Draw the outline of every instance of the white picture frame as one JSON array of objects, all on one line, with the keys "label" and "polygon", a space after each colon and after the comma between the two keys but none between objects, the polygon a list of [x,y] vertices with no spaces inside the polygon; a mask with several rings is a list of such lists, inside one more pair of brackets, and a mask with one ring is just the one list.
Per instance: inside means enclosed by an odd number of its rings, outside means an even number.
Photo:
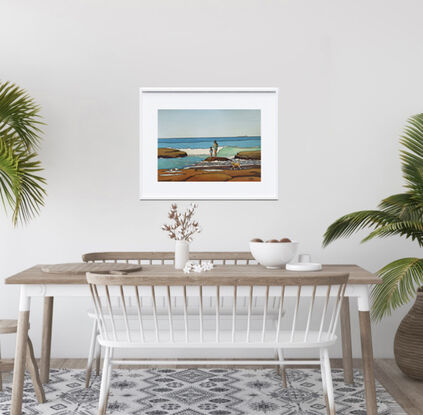
[{"label": "white picture frame", "polygon": [[[278,200],[278,88],[150,88],[140,88],[140,200],[197,200],[204,199],[217,200],[221,199],[264,200]],[[260,181],[164,181],[158,172],[159,164],[158,158],[159,128],[159,110],[260,110],[260,149],[261,153],[260,168]]]}]

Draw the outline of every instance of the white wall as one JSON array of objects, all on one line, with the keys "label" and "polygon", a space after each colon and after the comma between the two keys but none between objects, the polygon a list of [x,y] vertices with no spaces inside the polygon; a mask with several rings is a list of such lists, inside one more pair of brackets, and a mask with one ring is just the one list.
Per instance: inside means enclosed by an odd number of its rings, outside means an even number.
[{"label": "white wall", "polygon": [[[279,201],[201,201],[199,216],[204,231],[193,243],[193,250],[246,250],[251,237],[291,237],[301,241],[301,251],[310,252],[315,260],[327,263],[356,263],[372,271],[399,257],[420,255],[416,245],[397,239],[382,240],[360,245],[358,236],[321,249],[322,235],[329,224],[340,215],[355,210],[374,207],[382,197],[401,191],[398,137],[408,116],[421,111],[423,60],[421,52],[423,2],[416,0],[308,0],[235,0],[227,1],[169,0],[83,1],[44,0],[40,1],[3,0],[1,7],[0,44],[0,79],[13,81],[25,88],[42,106],[47,125],[41,155],[48,180],[48,198],[41,216],[25,227],[13,229],[6,217],[1,215],[0,261],[2,278],[37,263],[77,261],[83,252],[99,250],[172,250],[173,244],[160,229],[170,202],[139,202],[138,194],[138,87],[143,86],[274,86],[280,88]],[[55,303],[53,355],[57,357],[85,356],[90,326],[85,315],[87,301],[61,300]],[[403,309],[374,327],[374,344],[376,357],[391,357],[394,331],[407,309]],[[12,318],[17,316],[18,288],[2,285],[0,292],[0,316]],[[41,301],[35,300],[32,307],[31,334],[39,354]],[[358,323],[354,312],[353,331],[355,352],[359,352]],[[5,341],[4,354],[12,355],[14,338]]]}]

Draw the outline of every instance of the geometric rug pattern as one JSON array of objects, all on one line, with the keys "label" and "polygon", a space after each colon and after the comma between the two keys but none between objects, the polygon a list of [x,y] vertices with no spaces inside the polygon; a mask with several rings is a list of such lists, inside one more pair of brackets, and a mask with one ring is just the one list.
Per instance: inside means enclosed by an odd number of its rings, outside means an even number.
[{"label": "geometric rug pattern", "polygon": [[[113,369],[107,414],[144,415],[286,415],[325,415],[326,411],[322,391],[320,369],[287,369],[288,388],[283,388],[281,378],[274,369],[228,369],[224,368],[180,369],[154,368],[156,369]],[[93,377],[91,388],[85,389],[85,371],[72,369],[51,369],[50,381],[45,387],[47,402],[43,404],[37,404],[29,377],[25,377],[23,415],[93,415],[97,413],[100,377]],[[343,381],[343,370],[332,369],[337,414],[366,415],[363,382],[361,371],[355,371],[355,385],[346,385]],[[377,384],[378,408],[378,415],[401,415],[406,413],[393,400],[380,384]],[[0,392],[0,414],[10,415],[11,383],[5,383],[3,392]]]}]

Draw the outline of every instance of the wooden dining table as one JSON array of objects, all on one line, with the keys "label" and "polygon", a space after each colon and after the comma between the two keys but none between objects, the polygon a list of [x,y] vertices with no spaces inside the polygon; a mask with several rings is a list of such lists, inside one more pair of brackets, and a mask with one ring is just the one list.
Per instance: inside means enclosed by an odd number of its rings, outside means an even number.
[{"label": "wooden dining table", "polygon": [[[344,368],[344,378],[347,383],[353,383],[352,349],[350,319],[350,304],[349,300],[352,296],[357,299],[357,307],[359,318],[367,415],[377,415],[376,391],[375,384],[372,341],[369,307],[369,287],[374,284],[378,284],[382,281],[375,275],[356,265],[324,265],[321,271],[309,272],[296,272],[283,269],[267,269],[259,265],[227,265],[217,265],[210,271],[204,272],[204,278],[216,277],[220,278],[225,277],[233,279],[240,277],[258,277],[269,278],[274,277],[299,278],[322,277],[338,273],[349,273],[349,278],[341,313],[341,327]],[[85,274],[66,272],[57,273],[51,272],[45,272],[45,265],[36,265],[6,279],[5,283],[9,285],[18,285],[20,289],[19,314],[13,381],[11,415],[20,415],[22,411],[22,403],[27,339],[28,335],[31,300],[34,297],[44,297],[44,304],[42,346],[40,368],[42,381],[47,384],[50,364],[50,358],[52,329],[53,299],[61,297],[89,297],[90,293],[86,280]],[[133,274],[156,278],[159,282],[161,277],[174,277],[180,280],[186,275],[180,270],[175,270],[174,265],[158,264],[142,265],[142,269]]]}]

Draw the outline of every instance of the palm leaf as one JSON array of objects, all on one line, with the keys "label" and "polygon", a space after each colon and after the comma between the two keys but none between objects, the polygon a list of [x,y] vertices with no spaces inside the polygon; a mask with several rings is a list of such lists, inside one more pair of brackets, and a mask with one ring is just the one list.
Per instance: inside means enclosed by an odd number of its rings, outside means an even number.
[{"label": "palm leaf", "polygon": [[43,124],[40,119],[39,108],[26,92],[15,85],[8,82],[0,83],[0,197],[6,210],[11,207],[13,213],[12,218],[13,224],[26,222],[39,213],[39,208],[43,206],[45,193],[44,186],[46,182],[39,174],[42,169],[36,150],[39,144],[41,131],[39,127]]},{"label": "palm leaf", "polygon": [[402,163],[402,169],[404,177],[406,181],[406,187],[414,191],[415,196],[420,196],[423,201],[423,114],[418,114],[408,118],[408,124],[400,141],[400,143],[406,148],[400,151],[400,156]]},{"label": "palm leaf", "polygon": [[406,238],[410,238],[414,241],[415,240],[420,244],[418,245],[423,246],[423,223],[419,222],[405,221],[400,221],[388,224],[379,227],[372,232],[366,237],[361,242],[366,242],[376,237],[380,237],[382,238],[395,235],[405,236]]},{"label": "palm leaf", "polygon": [[12,220],[15,225],[19,222],[23,223],[26,222],[39,213],[39,208],[44,205],[44,200],[45,191],[43,187],[45,183],[45,179],[37,175],[42,170],[40,161],[37,160],[37,154],[33,152],[29,153],[22,146],[13,148],[0,141],[0,197],[6,209],[9,206],[13,211]]},{"label": "palm leaf", "polygon": [[10,140],[12,138],[19,141],[25,145],[28,149],[35,148],[39,145],[41,131],[39,127],[42,123],[39,113],[40,108],[26,93],[26,92],[10,82],[0,83],[0,134]]},{"label": "palm leaf", "polygon": [[375,285],[371,293],[373,303],[372,312],[372,316],[375,320],[379,320],[386,315],[390,315],[392,311],[409,302],[411,298],[414,298],[418,287],[423,284],[423,259],[419,258],[404,258],[390,263],[380,270],[378,274],[382,279],[382,284]]},{"label": "palm leaf", "polygon": [[376,210],[367,210],[363,211],[359,211],[348,214],[340,218],[328,227],[328,228],[324,235],[323,246],[326,246],[333,241],[341,237],[347,237],[359,230],[368,227],[378,227],[387,225],[398,221],[398,217],[388,212]]},{"label": "palm leaf", "polygon": [[396,216],[400,219],[406,221],[422,221],[423,217],[423,204],[418,200],[416,200],[413,194],[409,192],[390,196],[382,200],[379,205],[379,209]]}]

